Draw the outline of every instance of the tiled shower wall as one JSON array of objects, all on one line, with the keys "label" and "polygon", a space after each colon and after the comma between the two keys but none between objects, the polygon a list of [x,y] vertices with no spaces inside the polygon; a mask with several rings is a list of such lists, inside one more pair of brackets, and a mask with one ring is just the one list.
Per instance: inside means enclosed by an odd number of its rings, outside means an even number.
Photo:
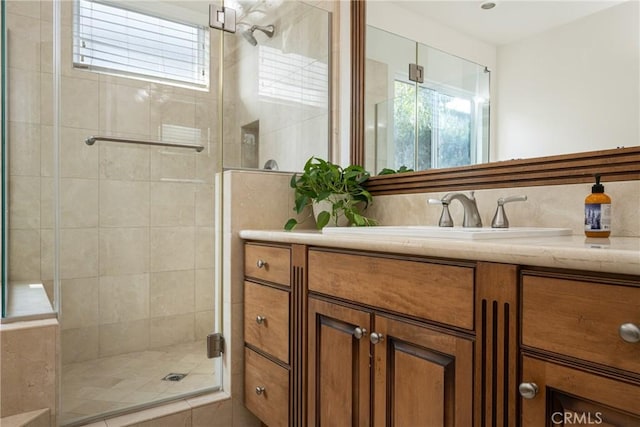
[{"label": "tiled shower wall", "polygon": [[[211,32],[211,74],[214,83],[208,92],[72,69],[72,2],[64,1],[62,7],[60,186],[60,262],[63,363],[158,347],[203,338],[212,328],[214,316],[214,176],[217,169],[216,122],[217,33]],[[44,283],[51,296],[54,260],[53,145],[52,3],[48,1],[7,1],[9,68],[9,207],[9,282]],[[88,135],[110,135],[143,139],[172,139],[166,131],[187,128],[206,148],[201,154],[191,150],[98,142],[92,147],[83,142]]]},{"label": "tiled shower wall", "polygon": [[[259,43],[254,47],[241,36],[225,37],[225,68],[224,137],[225,167],[242,167],[242,152],[241,127],[258,121],[260,127],[258,168],[262,168],[267,160],[274,159],[282,171],[300,171],[306,160],[313,155],[327,159],[329,155],[329,86],[331,79],[330,59],[331,16],[328,12],[336,7],[335,2],[315,2],[313,6],[301,1],[286,1],[263,17],[258,13],[250,12],[239,20],[248,24],[275,25],[275,35],[270,39],[259,31],[253,33]],[[245,30],[247,26],[239,26],[239,32]]]}]

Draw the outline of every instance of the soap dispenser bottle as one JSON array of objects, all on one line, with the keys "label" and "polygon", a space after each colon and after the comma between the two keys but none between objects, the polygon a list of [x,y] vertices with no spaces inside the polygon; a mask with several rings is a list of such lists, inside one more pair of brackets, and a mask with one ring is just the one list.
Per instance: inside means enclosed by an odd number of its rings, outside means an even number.
[{"label": "soap dispenser bottle", "polygon": [[611,230],[611,199],[608,195],[604,193],[604,187],[600,182],[600,174],[595,174],[596,184],[592,186],[592,192],[585,200],[585,217],[584,221],[585,227],[585,235],[588,237],[596,237],[604,238],[609,237]]}]

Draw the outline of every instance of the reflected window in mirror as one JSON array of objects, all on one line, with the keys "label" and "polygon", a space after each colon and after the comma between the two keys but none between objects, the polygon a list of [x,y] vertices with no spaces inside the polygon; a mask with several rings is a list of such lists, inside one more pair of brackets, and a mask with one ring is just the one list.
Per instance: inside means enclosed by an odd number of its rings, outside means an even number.
[{"label": "reflected window in mirror", "polygon": [[487,161],[489,146],[490,93],[489,88],[490,72],[486,67],[368,25],[367,30],[366,74],[365,111],[365,167],[369,170],[378,172],[385,168],[396,170],[403,166],[416,170],[470,165]]}]

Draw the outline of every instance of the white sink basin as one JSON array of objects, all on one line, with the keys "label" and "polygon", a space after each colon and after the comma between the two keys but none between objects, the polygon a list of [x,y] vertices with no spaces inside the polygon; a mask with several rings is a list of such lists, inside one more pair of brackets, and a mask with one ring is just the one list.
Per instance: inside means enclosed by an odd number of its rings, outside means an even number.
[{"label": "white sink basin", "polygon": [[374,226],[370,227],[325,227],[322,232],[327,235],[372,236],[394,236],[424,238],[440,238],[477,240],[507,238],[544,237],[571,235],[571,229],[565,228],[548,228],[526,227],[498,228],[474,228],[452,227],[424,226]]}]

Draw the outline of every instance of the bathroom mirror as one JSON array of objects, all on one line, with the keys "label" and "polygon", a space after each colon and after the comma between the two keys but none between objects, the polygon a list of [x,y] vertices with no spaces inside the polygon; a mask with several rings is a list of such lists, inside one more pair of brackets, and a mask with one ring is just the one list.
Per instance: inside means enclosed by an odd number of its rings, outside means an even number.
[{"label": "bathroom mirror", "polygon": [[[525,24],[517,22],[518,9],[524,10],[527,19],[540,25],[527,37],[517,36],[508,43],[493,45],[487,41],[497,37],[498,23],[487,15],[481,20],[477,14],[483,12],[477,2],[352,2],[353,52],[358,52],[358,42],[364,43],[364,27],[369,23],[412,39],[421,38],[435,47],[492,67],[491,150],[488,164],[410,174],[415,185],[410,190],[396,183],[398,176],[374,178],[371,184],[384,186],[385,191],[416,191],[426,179],[479,170],[488,171],[497,166],[505,167],[509,162],[515,162],[515,173],[526,172],[530,168],[553,169],[552,175],[563,175],[567,168],[558,162],[597,157],[587,153],[607,151],[592,164],[597,165],[610,155],[623,156],[635,151],[640,139],[638,98],[639,42],[637,2],[589,2],[592,6],[601,8],[578,13],[569,6],[584,2],[501,2],[495,9],[503,8],[514,25],[502,28],[503,32],[514,31]],[[365,154],[364,143],[360,141],[357,128],[365,129],[360,105],[364,104],[358,63],[356,57],[352,77],[353,95],[352,163],[364,163]],[[466,25],[474,20],[486,23],[493,33],[484,35],[484,40],[473,39],[452,25]],[[565,20],[544,24],[541,15],[531,11],[539,3],[544,3],[548,13]],[[575,179],[588,180],[589,172],[575,170]],[[637,166],[634,172],[613,179],[637,179]],[[619,172],[629,172],[634,162],[627,162],[629,166],[620,166]],[[500,185],[500,177],[494,177],[486,185]],[[515,176],[510,175],[507,186],[514,186]],[[465,7],[469,8],[466,14],[457,16]],[[617,151],[616,147],[634,147]],[[544,46],[542,41],[553,42]],[[545,161],[550,155],[553,162]]]}]

